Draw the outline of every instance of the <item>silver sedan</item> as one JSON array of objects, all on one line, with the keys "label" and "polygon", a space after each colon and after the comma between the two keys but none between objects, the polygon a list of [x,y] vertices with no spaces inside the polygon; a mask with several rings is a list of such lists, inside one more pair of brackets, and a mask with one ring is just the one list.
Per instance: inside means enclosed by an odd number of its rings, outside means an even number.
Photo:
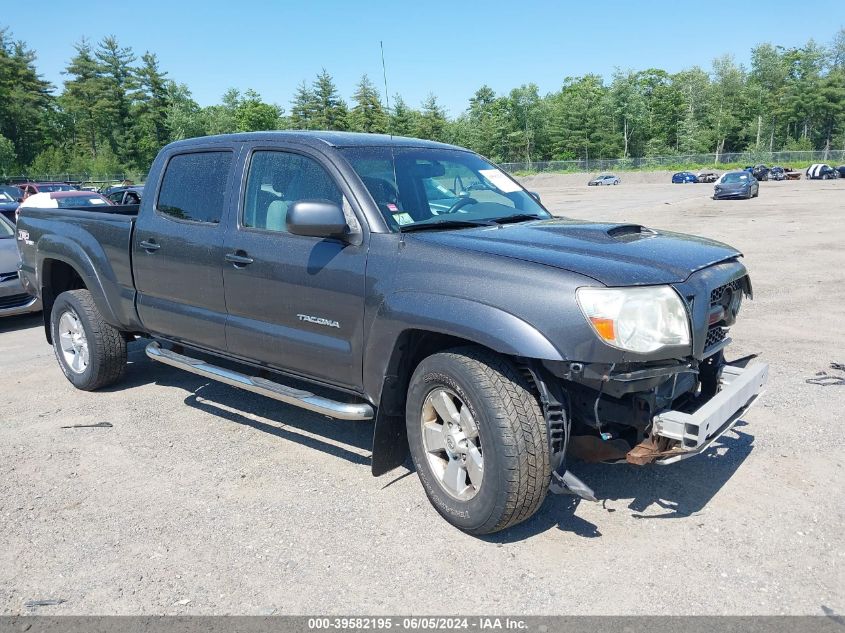
[{"label": "silver sedan", "polygon": [[26,292],[19,277],[18,266],[20,259],[16,241],[15,227],[4,217],[0,215],[0,317],[23,314],[40,311],[41,307],[40,300]]}]

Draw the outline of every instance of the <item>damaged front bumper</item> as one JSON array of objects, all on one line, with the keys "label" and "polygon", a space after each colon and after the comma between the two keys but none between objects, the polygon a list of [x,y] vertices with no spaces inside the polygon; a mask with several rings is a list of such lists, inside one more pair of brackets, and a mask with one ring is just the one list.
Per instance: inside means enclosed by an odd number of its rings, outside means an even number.
[{"label": "damaged front bumper", "polygon": [[641,464],[652,462],[664,465],[674,463],[701,453],[732,428],[762,393],[768,378],[769,364],[761,362],[745,367],[725,364],[721,373],[721,390],[695,411],[687,412],[672,410],[661,412],[654,417],[651,436],[628,453],[627,459],[628,463]]},{"label": "damaged front bumper", "polygon": [[[722,367],[720,379],[720,390],[710,399],[693,411],[666,410],[655,415],[652,421],[652,430],[646,440],[631,449],[622,461],[638,465],[653,463],[668,465],[704,452],[736,424],[762,393],[768,378],[769,367],[767,363],[759,362],[748,366],[726,365]],[[550,491],[556,494],[573,494],[591,501],[597,500],[593,490],[562,465],[552,473]]]}]

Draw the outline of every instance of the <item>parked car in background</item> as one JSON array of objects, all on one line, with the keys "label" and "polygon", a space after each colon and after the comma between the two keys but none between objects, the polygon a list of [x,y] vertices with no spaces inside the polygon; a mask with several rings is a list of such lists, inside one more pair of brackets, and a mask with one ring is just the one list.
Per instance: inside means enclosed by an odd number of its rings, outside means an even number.
[{"label": "parked car in background", "polygon": [[57,182],[29,182],[18,185],[24,192],[24,199],[26,199],[33,195],[40,193],[48,193],[66,191],[76,191],[76,188],[69,184]]},{"label": "parked car in background", "polygon": [[845,165],[841,165],[835,168],[841,178],[845,178]]},{"label": "parked car in background", "polygon": [[755,197],[759,194],[759,182],[747,171],[738,171],[725,173],[717,182],[714,188],[714,199],[737,198],[743,198],[747,199]]},{"label": "parked car in background", "polygon": [[588,182],[588,186],[618,185],[621,181],[618,177],[612,174],[606,174],[604,175],[600,175],[593,179]]},{"label": "parked car in background", "polygon": [[767,181],[769,178],[769,168],[762,164],[754,166],[751,172],[754,177],[757,181]]},{"label": "parked car in background", "polygon": [[114,204],[119,205],[131,205],[140,204],[144,188],[143,186],[133,186],[116,189],[112,191],[105,196],[107,198]]},{"label": "parked car in background", "polygon": [[674,173],[671,180],[672,184],[687,183],[698,183],[699,181],[697,176],[691,172],[687,171]]},{"label": "parked car in background", "polygon": [[699,183],[713,183],[718,179],[720,175],[715,172],[709,171],[705,171],[698,174],[697,177]]},{"label": "parked car in background", "polygon": [[807,168],[806,173],[807,179],[820,179],[824,180],[833,179],[839,177],[839,172],[826,164],[814,164]]},{"label": "parked car in background", "polygon": [[50,193],[40,193],[33,195],[26,199],[23,205],[29,208],[59,208],[82,207],[96,207],[109,206],[113,204],[110,200],[99,194],[91,192],[79,191],[76,190],[68,191],[63,190]]},{"label": "parked car in background", "polygon": [[24,192],[20,187],[13,185],[0,185],[0,193],[4,193],[10,197],[17,202],[22,202],[24,197]]},{"label": "parked car in background", "polygon": [[0,215],[0,317],[16,315],[39,311],[41,307],[40,299],[26,292],[20,279],[18,266],[20,259],[16,238],[15,225],[4,217]]},{"label": "parked car in background", "polygon": [[15,221],[15,212],[19,206],[19,201],[0,189],[0,214],[6,217],[10,221],[14,223]]},{"label": "parked car in background", "polygon": [[781,166],[773,166],[769,171],[768,175],[770,180],[779,181],[785,180],[787,178],[785,169]]}]

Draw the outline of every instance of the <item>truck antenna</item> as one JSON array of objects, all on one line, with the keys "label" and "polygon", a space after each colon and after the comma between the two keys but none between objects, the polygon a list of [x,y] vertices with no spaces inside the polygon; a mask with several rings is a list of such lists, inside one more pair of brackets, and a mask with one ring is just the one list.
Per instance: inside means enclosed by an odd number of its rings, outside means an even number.
[{"label": "truck antenna", "polygon": [[383,79],[385,92],[385,96],[388,119],[388,131],[392,140],[392,130],[393,128],[391,110],[390,112],[389,97],[388,86],[384,53],[383,41],[380,40],[381,58],[383,73]]}]

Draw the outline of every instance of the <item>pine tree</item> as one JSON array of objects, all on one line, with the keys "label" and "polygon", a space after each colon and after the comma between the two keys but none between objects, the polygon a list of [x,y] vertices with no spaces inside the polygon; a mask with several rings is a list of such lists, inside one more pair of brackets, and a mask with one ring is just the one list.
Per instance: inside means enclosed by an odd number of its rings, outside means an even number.
[{"label": "pine tree", "polygon": [[353,96],[355,104],[349,115],[349,126],[352,131],[374,133],[383,133],[387,131],[388,118],[382,106],[379,94],[365,73],[361,79]]},{"label": "pine tree", "polygon": [[69,114],[77,134],[75,141],[81,147],[93,158],[97,157],[99,149],[100,133],[103,126],[103,113],[100,107],[100,99],[103,88],[96,59],[95,60],[91,44],[84,38],[75,46],[76,52],[63,73],[71,77],[65,81],[64,92],[60,99],[60,105]]},{"label": "pine tree", "polygon": [[138,151],[141,165],[150,165],[157,152],[169,141],[169,131],[167,125],[168,112],[170,105],[167,83],[166,72],[160,71],[157,56],[146,51],[142,58],[143,65],[137,70],[139,89],[135,95],[136,102],[133,119],[137,130],[135,135],[138,139]]},{"label": "pine tree", "polygon": [[411,136],[415,133],[416,123],[419,113],[409,107],[400,95],[396,94],[394,97],[394,104],[389,119],[388,132],[394,135],[401,136]]},{"label": "pine tree", "polygon": [[317,105],[316,95],[303,80],[298,87],[291,105],[290,124],[292,129],[307,130],[316,129],[315,120]]},{"label": "pine tree", "polygon": [[312,85],[312,89],[314,96],[315,109],[313,122],[314,129],[331,130],[348,130],[348,124],[347,118],[348,114],[346,104],[340,97],[332,78],[324,68],[317,76]]},{"label": "pine tree", "polygon": [[100,92],[97,107],[100,114],[106,139],[111,149],[121,162],[134,165],[138,163],[138,146],[131,114],[131,104],[129,94],[137,88],[137,82],[132,64],[135,60],[135,55],[129,47],[121,47],[114,36],[106,36],[98,45],[94,53],[98,68]]},{"label": "pine tree", "polygon": [[43,140],[44,130],[53,102],[49,92],[50,84],[41,79],[35,68],[35,53],[27,48],[23,42],[12,41],[7,29],[0,29],[0,96],[0,134],[11,142],[17,161],[24,165],[29,163],[39,150]]},{"label": "pine tree", "polygon": [[422,111],[416,122],[415,136],[425,139],[430,140],[440,141],[444,140],[444,134],[446,126],[446,118],[444,110],[439,104],[435,95],[431,92],[422,104]]}]

